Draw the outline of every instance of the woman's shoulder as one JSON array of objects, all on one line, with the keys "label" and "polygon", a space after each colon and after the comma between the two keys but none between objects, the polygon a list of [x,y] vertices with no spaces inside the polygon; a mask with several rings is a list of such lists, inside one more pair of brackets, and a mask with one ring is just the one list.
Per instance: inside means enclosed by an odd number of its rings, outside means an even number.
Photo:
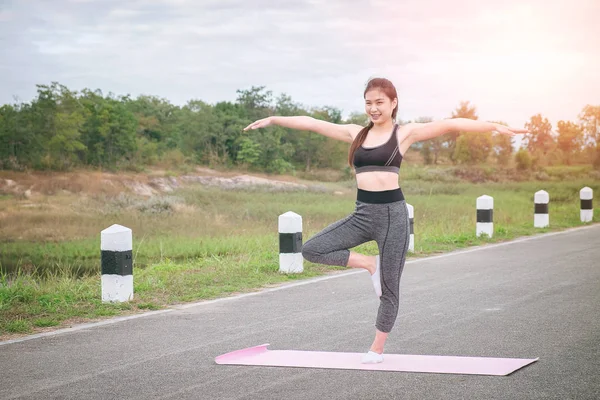
[{"label": "woman's shoulder", "polygon": [[363,128],[365,128],[365,126],[363,126],[356,124],[347,124],[345,125],[348,131],[352,138],[353,141]]},{"label": "woman's shoulder", "polygon": [[410,133],[412,130],[421,125],[424,125],[421,123],[410,122],[406,122],[404,123],[397,123],[397,133],[399,137],[404,136]]}]

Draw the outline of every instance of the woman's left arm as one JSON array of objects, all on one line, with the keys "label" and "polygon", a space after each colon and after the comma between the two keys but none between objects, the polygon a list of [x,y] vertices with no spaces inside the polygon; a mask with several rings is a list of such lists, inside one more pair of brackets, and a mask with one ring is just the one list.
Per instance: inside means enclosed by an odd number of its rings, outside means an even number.
[{"label": "woman's left arm", "polygon": [[466,118],[455,118],[453,119],[448,119],[426,123],[418,123],[410,124],[410,131],[407,139],[412,143],[428,140],[451,132],[488,132],[492,131],[513,136],[514,134],[527,133],[528,129],[518,128],[512,128],[496,123],[474,120]]}]

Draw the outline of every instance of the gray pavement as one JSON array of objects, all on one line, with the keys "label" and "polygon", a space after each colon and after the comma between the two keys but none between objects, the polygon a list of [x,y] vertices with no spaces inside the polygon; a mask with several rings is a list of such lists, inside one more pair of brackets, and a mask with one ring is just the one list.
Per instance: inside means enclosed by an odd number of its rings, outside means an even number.
[{"label": "gray pavement", "polygon": [[365,352],[372,341],[377,304],[367,272],[357,271],[332,278],[225,301],[211,302],[173,311],[19,342],[0,345],[0,399],[600,399],[600,224],[585,228],[499,245],[494,245],[407,263],[401,284],[401,307],[396,326],[388,340],[386,353],[533,358],[540,360],[506,377],[216,365],[213,358],[223,353],[268,342],[271,349]]}]

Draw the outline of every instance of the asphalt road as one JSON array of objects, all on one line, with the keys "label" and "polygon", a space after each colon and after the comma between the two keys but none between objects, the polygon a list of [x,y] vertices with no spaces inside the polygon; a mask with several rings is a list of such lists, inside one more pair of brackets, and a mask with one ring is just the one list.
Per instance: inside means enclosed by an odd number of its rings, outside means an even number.
[{"label": "asphalt road", "polygon": [[371,344],[378,302],[374,295],[367,272],[357,271],[222,301],[207,302],[127,320],[78,327],[70,331],[0,345],[0,399],[548,399],[600,399],[600,225],[498,245],[493,245],[407,263],[401,284],[401,307],[396,326],[389,338],[385,353],[533,358],[540,360],[506,377],[218,365],[214,361],[215,356],[238,349],[270,342],[270,349],[365,352]]}]

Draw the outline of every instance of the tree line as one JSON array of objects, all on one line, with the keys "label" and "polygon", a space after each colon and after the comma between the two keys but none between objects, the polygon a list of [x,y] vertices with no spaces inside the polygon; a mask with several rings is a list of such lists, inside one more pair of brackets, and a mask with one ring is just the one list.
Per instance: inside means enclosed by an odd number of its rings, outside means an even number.
[{"label": "tree line", "polygon": [[[308,131],[297,131],[277,126],[250,132],[243,132],[243,128],[255,120],[272,115],[305,115],[335,123],[368,124],[365,113],[354,113],[344,120],[341,110],[329,106],[307,107],[295,102],[286,93],[276,97],[263,86],[238,91],[235,102],[226,101],[210,104],[194,98],[182,106],[173,105],[166,99],[145,95],[135,97],[104,94],[99,90],[85,89],[77,93],[56,82],[46,85],[37,85],[37,96],[29,103],[6,104],[0,107],[0,169],[66,170],[86,166],[108,169],[135,169],[161,163],[240,167],[271,173],[287,173],[297,170],[309,171],[315,168],[346,168],[348,145]],[[426,163],[433,164],[441,162],[476,164],[495,159],[500,165],[507,165],[514,160],[524,168],[540,163],[595,162],[600,168],[600,106],[587,106],[583,109],[578,121],[559,121],[556,132],[547,119],[537,114],[526,125],[532,132],[525,137],[525,148],[515,154],[509,137],[503,135],[454,133],[415,145]],[[463,101],[450,116],[478,119],[476,108]],[[432,119],[423,117],[414,122],[425,122]]]},{"label": "tree line", "polygon": [[[499,165],[507,166],[514,160],[518,169],[528,169],[535,166],[585,164],[592,163],[596,168],[600,168],[600,106],[586,105],[579,114],[577,121],[559,121],[554,129],[548,119],[539,114],[533,115],[525,125],[529,132],[525,134],[519,149],[515,152],[511,138],[505,135],[493,135],[489,133],[456,132],[445,135],[423,143],[421,151],[426,163],[437,163],[440,156],[444,156],[454,163],[479,164],[488,162],[491,155]],[[463,117],[478,120],[476,108],[468,102],[462,102],[452,113],[451,118]],[[432,119],[420,119],[424,122]],[[492,121],[506,124],[501,121]]]}]

